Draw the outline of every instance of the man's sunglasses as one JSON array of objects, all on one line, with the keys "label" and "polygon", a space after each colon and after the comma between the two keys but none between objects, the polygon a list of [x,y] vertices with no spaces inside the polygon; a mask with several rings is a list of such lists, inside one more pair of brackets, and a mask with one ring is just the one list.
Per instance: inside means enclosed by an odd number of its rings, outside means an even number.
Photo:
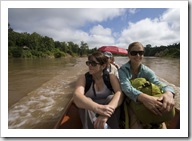
[{"label": "man's sunglasses", "polygon": [[91,66],[95,67],[97,64],[101,64],[94,61],[86,61],[86,65],[89,66],[91,63]]},{"label": "man's sunglasses", "polygon": [[144,51],[130,51],[130,53],[132,56],[136,56],[138,53],[140,56],[144,55]]}]

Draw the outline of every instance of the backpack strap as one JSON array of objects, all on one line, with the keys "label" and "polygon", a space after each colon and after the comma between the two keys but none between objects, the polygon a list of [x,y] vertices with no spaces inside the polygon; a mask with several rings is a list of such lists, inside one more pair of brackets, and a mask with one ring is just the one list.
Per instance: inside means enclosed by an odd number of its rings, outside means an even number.
[{"label": "backpack strap", "polygon": [[[90,75],[88,71],[86,74],[85,72],[85,80],[86,78],[85,87],[85,93],[88,91],[91,86],[92,82],[94,85],[94,79],[93,81],[92,76],[91,73]],[[110,81],[110,77],[108,72],[106,71],[104,71],[103,74],[103,78],[104,82],[108,89],[112,91],[113,93],[114,91],[111,85]],[[94,87],[93,88],[94,94],[96,95]]]},{"label": "backpack strap", "polygon": [[85,80],[86,78],[85,85],[85,93],[88,91],[93,81],[91,73],[90,75],[88,71],[86,74],[85,72]]},{"label": "backpack strap", "polygon": [[108,73],[106,69],[104,72],[103,70],[103,78],[104,82],[108,89],[112,91],[113,93],[114,91],[111,84],[110,80],[109,71]]}]

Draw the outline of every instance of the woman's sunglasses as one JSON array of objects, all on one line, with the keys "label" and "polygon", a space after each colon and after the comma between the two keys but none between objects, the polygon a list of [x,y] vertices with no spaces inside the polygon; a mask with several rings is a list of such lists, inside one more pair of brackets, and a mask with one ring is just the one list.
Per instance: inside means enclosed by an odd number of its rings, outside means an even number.
[{"label": "woman's sunglasses", "polygon": [[144,51],[130,51],[130,53],[132,56],[136,56],[138,53],[140,56],[144,55]]},{"label": "woman's sunglasses", "polygon": [[86,61],[86,65],[89,66],[91,63],[91,66],[95,67],[97,64],[101,64],[94,61]]}]

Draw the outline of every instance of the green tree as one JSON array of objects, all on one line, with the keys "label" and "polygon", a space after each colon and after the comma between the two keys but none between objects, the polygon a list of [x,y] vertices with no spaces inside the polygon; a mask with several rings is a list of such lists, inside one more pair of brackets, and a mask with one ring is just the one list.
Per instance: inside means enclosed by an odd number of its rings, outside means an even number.
[{"label": "green tree", "polygon": [[39,46],[38,50],[44,52],[53,50],[55,48],[55,44],[53,39],[46,36],[45,37],[41,37],[40,44],[40,48]]},{"label": "green tree", "polygon": [[13,28],[12,30],[10,23],[8,23],[8,30],[9,32],[13,32]]},{"label": "green tree", "polygon": [[11,54],[13,57],[18,58],[22,56],[22,48],[20,47],[14,47],[10,49]]},{"label": "green tree", "polygon": [[61,42],[61,51],[62,51],[66,53],[67,53],[68,47],[67,48],[67,43],[65,42]]},{"label": "green tree", "polygon": [[80,50],[80,56],[87,55],[89,49],[88,44],[83,42],[84,41],[81,41]]},{"label": "green tree", "polygon": [[72,48],[71,48],[73,53],[78,54],[79,50],[79,45],[77,44],[73,44]]},{"label": "green tree", "polygon": [[38,50],[39,47],[40,49],[40,42],[42,37],[40,37],[42,36],[37,33],[36,32],[32,33],[29,37],[29,48],[32,50]]}]

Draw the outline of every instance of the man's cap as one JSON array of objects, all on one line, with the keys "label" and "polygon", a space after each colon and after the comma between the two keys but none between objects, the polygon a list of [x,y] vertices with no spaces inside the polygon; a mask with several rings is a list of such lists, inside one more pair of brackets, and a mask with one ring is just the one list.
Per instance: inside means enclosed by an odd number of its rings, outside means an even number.
[{"label": "man's cap", "polygon": [[104,55],[109,58],[111,58],[113,56],[111,52],[104,52]]}]

